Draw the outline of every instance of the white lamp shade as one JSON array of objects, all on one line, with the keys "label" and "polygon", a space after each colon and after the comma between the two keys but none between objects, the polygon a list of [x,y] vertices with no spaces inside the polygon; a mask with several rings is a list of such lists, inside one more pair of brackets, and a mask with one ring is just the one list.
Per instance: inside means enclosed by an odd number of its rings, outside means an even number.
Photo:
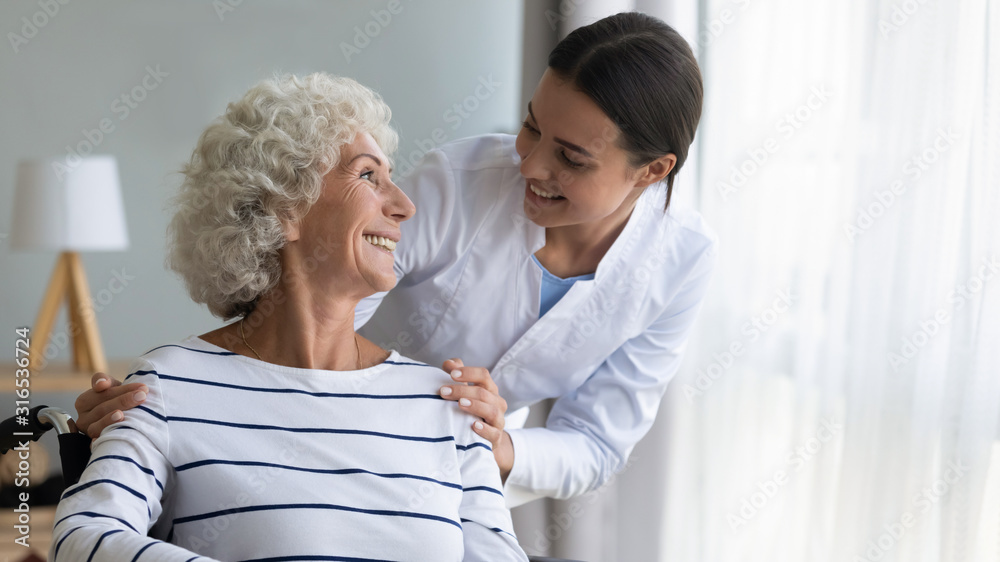
[{"label": "white lamp shade", "polygon": [[81,159],[75,166],[69,166],[64,158],[45,160],[23,160],[18,163],[11,238],[11,247],[15,250],[104,251],[123,250],[129,246],[116,159],[112,156],[93,156]]}]

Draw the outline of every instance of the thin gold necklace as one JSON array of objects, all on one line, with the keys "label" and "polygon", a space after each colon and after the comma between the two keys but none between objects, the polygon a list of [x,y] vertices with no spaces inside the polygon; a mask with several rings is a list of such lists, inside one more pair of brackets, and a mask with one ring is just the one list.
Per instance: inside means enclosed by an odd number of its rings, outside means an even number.
[{"label": "thin gold necklace", "polygon": [[[240,332],[243,342],[256,356],[259,360],[263,361],[261,355],[246,341],[243,324],[246,317],[242,317],[240,324]],[[354,335],[354,341],[356,345],[357,357],[356,370],[361,370],[362,368],[360,347],[356,332]]]}]

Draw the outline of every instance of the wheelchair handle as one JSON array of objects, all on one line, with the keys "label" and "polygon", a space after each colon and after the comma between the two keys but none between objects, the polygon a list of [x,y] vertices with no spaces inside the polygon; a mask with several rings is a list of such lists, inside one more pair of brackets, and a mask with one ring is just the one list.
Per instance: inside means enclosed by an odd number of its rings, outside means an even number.
[{"label": "wheelchair handle", "polygon": [[75,422],[69,414],[60,408],[50,407],[43,407],[37,414],[37,418],[40,422],[48,424],[50,428],[54,427],[58,435],[74,433],[78,432]]},{"label": "wheelchair handle", "polygon": [[0,455],[24,442],[26,438],[32,441],[36,441],[45,433],[54,428],[60,434],[76,433],[76,426],[71,416],[62,409],[40,405],[30,410],[26,416],[15,416],[0,422]]}]

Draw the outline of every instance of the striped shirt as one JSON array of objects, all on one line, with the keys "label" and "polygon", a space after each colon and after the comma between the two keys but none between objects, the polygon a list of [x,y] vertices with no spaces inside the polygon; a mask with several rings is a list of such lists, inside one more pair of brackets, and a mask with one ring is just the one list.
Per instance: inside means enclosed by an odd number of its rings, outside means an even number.
[{"label": "striped shirt", "polygon": [[146,401],[108,429],[94,444],[92,458],[79,483],[66,491],[58,507],[50,558],[54,562],[77,560],[107,561],[274,560],[491,560],[527,560],[514,537],[510,515],[504,505],[499,474],[489,443],[471,431],[473,418],[436,394],[441,385],[453,381],[440,369],[392,353],[384,363],[361,371],[336,372],[279,366],[235,354],[192,336],[181,342],[156,348],[136,360],[125,382],[143,382],[150,388]]}]

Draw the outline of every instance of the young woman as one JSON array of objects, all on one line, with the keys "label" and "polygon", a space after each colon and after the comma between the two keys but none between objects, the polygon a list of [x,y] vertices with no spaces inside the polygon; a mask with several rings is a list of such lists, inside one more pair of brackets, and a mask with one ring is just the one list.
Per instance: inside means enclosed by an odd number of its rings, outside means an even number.
[{"label": "young woman", "polygon": [[[479,418],[473,429],[492,443],[510,507],[541,496],[565,498],[597,488],[625,465],[629,453],[653,423],[663,392],[679,366],[683,348],[712,272],[716,243],[714,235],[694,211],[669,207],[673,181],[685,161],[702,111],[701,75],[690,47],[677,32],[655,17],[623,12],[574,31],[554,48],[518,136],[490,135],[456,141],[428,154],[422,164],[400,184],[419,210],[404,224],[395,262],[396,288],[361,301],[355,318],[363,334],[377,343],[447,370],[456,383],[441,387],[440,394]],[[78,399],[81,427],[94,436],[145,397],[140,385],[120,385],[97,373],[93,388]],[[557,398],[545,427],[522,429],[527,406],[547,398]],[[247,340],[258,350],[277,346],[262,333],[247,332]],[[252,312],[246,324],[257,324]]]}]

